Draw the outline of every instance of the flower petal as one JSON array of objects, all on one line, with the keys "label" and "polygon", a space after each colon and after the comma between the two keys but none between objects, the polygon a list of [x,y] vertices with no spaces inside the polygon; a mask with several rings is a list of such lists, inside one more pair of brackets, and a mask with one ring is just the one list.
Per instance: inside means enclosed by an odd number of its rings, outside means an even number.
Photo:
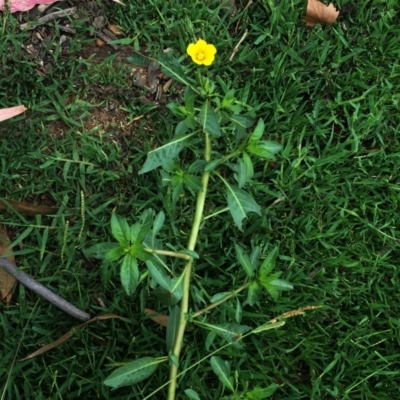
[{"label": "flower petal", "polygon": [[196,50],[196,45],[194,43],[190,43],[187,48],[187,54],[193,58],[195,57],[197,51]]}]

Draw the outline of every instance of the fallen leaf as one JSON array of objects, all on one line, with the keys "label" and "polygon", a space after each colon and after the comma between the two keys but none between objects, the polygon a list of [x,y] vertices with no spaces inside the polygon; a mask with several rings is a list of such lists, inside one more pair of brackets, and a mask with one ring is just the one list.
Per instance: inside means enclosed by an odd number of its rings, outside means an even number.
[{"label": "fallen leaf", "polygon": [[10,199],[0,198],[0,210],[10,209],[14,209],[22,214],[34,216],[35,215],[45,215],[56,214],[58,210],[58,207],[41,206],[23,202],[15,201]]},{"label": "fallen leaf", "polygon": [[[10,12],[13,13],[19,11],[27,11],[33,8],[35,5],[40,4],[50,4],[55,2],[57,0],[8,0],[7,2],[10,8]],[[0,0],[0,10],[1,12],[4,8],[5,3],[4,0]]]},{"label": "fallen leaf", "polygon": [[317,0],[308,0],[306,15],[304,17],[307,26],[314,26],[319,23],[326,24],[331,24],[335,22],[339,14],[339,10],[338,12],[332,3],[327,6],[321,2]]},{"label": "fallen leaf", "polygon": [[118,35],[122,35],[123,33],[119,26],[115,24],[110,24],[108,27],[109,30],[113,33],[118,36]]},{"label": "fallen leaf", "polygon": [[[17,106],[8,108],[0,109],[0,122],[11,118],[20,114],[24,112],[26,109],[24,106],[20,105],[21,106]],[[3,0],[0,0],[0,5],[1,3],[1,1]]]},{"label": "fallen leaf", "polygon": [[147,307],[144,311],[146,315],[150,316],[150,320],[151,319],[155,322],[165,327],[167,327],[168,321],[168,316],[165,315],[151,309],[147,309]]},{"label": "fallen leaf", "polygon": [[[5,271],[0,267],[0,297],[2,301],[6,304],[10,302],[12,294],[12,290],[17,280],[10,274]],[[0,224],[0,256],[4,256],[13,251],[9,247],[10,242],[5,225]],[[11,256],[5,258],[9,261],[15,264],[15,257]]]},{"label": "fallen leaf", "polygon": [[59,346],[73,336],[79,330],[87,324],[98,321],[103,320],[116,318],[119,319],[123,317],[115,314],[105,314],[93,318],[75,327],[55,341],[49,344],[45,345],[36,351],[30,354],[26,357],[20,360],[21,361],[27,360],[33,358]]},{"label": "fallen leaf", "polygon": [[96,42],[96,46],[101,47],[105,45],[105,42],[103,40],[99,39],[97,39]]}]

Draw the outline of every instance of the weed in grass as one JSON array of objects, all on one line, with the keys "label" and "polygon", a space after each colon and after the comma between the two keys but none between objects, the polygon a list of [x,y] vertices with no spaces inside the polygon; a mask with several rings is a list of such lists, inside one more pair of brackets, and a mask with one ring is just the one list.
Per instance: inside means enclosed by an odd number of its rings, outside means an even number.
[{"label": "weed in grass", "polygon": [[[232,240],[249,250],[252,243],[266,253],[279,245],[277,268],[295,288],[275,302],[266,296],[260,304],[243,306],[240,324],[255,327],[300,305],[325,304],[324,309],[288,320],[285,326],[245,339],[246,349],[225,348],[215,355],[230,362],[235,389],[246,390],[278,384],[275,399],[390,399],[398,397],[399,337],[397,282],[398,236],[399,104],[399,21],[394,2],[360,1],[355,11],[328,27],[305,28],[301,19],[306,5],[299,1],[277,5],[269,1],[255,2],[244,12],[225,17],[213,3],[209,6],[184,1],[168,7],[159,0],[137,4],[129,1],[126,9],[116,5],[106,10],[134,40],[137,50],[146,47],[152,57],[169,46],[177,56],[185,53],[186,45],[201,36],[216,45],[219,54],[215,65],[222,79],[249,105],[255,106],[255,117],[264,119],[270,138],[284,146],[275,161],[256,165],[252,193],[262,212],[261,217],[251,218],[241,234],[221,214],[207,220],[214,232],[199,237],[207,250],[196,264],[191,295],[199,309],[206,307],[216,293],[231,292],[238,280],[239,266],[225,261],[236,256],[231,247]],[[131,137],[120,137],[115,127],[103,135],[74,125],[81,115],[73,110],[65,112],[58,102],[76,94],[93,105],[99,103],[81,95],[89,88],[72,86],[74,82],[91,82],[92,73],[112,86],[124,80],[121,69],[104,76],[99,68],[69,56],[45,78],[37,77],[35,62],[27,60],[19,45],[27,38],[10,16],[8,32],[0,38],[1,67],[0,102],[2,107],[12,106],[10,98],[30,108],[28,118],[17,117],[1,125],[0,142],[1,166],[1,195],[17,200],[58,202],[62,209],[53,217],[30,217],[2,212],[2,221],[10,230],[11,241],[30,230],[16,256],[19,266],[61,295],[94,314],[113,311],[126,319],[99,322],[84,329],[61,347],[32,360],[12,363],[69,331],[76,322],[20,286],[8,308],[1,309],[0,382],[11,376],[7,387],[2,386],[3,398],[141,398],[164,384],[169,369],[163,364],[147,382],[113,391],[102,384],[105,378],[122,363],[143,357],[157,357],[166,348],[165,330],[143,315],[144,306],[167,312],[142,286],[132,297],[125,296],[116,267],[108,281],[103,283],[100,263],[85,258],[81,249],[98,242],[112,241],[109,222],[113,208],[133,225],[137,216],[148,207],[163,209],[171,224],[171,237],[181,237],[179,243],[171,242],[171,252],[185,247],[191,221],[186,196],[180,198],[174,211],[169,194],[161,189],[161,178],[136,175],[145,160],[145,153],[164,142],[179,119],[158,108],[146,112]],[[196,391],[201,398],[217,399],[228,394],[207,361],[180,376],[181,399]],[[203,329],[194,326],[186,335],[182,372],[213,350]],[[248,295],[239,294],[208,314],[208,320],[217,325],[236,318],[237,301],[243,304]],[[135,97],[125,96],[121,104],[133,118],[145,113]],[[60,112],[70,128],[61,135],[49,135],[49,123],[60,119]],[[231,63],[218,61],[227,60],[247,28],[249,32]],[[217,198],[209,204],[210,215],[223,209]],[[85,196],[85,222],[82,229],[81,190]],[[84,23],[76,30],[85,40]],[[80,47],[77,35],[71,42]],[[65,262],[60,265],[63,245]],[[95,301],[100,296],[106,308]],[[52,164],[40,169],[51,157]]]}]

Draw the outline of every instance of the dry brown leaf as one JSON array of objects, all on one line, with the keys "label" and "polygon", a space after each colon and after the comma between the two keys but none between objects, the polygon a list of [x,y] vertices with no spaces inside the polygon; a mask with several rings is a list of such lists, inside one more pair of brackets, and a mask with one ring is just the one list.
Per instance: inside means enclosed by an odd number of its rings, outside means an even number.
[{"label": "dry brown leaf", "polygon": [[[0,267],[0,296],[1,300],[5,303],[9,303],[11,299],[12,294],[12,290],[17,280],[11,275],[5,271]],[[3,256],[13,251],[9,247],[10,241],[7,232],[6,227],[0,223],[0,256]],[[15,264],[15,257],[11,256],[5,258],[9,261]]]},{"label": "dry brown leaf", "polygon": [[26,357],[20,360],[21,361],[31,359],[48,351],[59,346],[70,338],[79,330],[87,324],[92,322],[109,319],[115,318],[119,319],[123,317],[115,314],[105,314],[103,315],[97,316],[75,327],[55,341],[42,347],[36,351],[30,354]]},{"label": "dry brown leaf", "polygon": [[332,3],[327,6],[321,2],[317,0],[308,0],[306,15],[304,17],[307,26],[314,26],[319,23],[324,24],[331,24],[335,22],[339,14],[339,10],[338,12]]},{"label": "dry brown leaf", "polygon": [[151,309],[147,309],[147,307],[144,311],[146,315],[150,316],[150,320],[151,319],[155,322],[165,327],[167,327],[168,321],[168,316],[165,315]]},{"label": "dry brown leaf", "polygon": [[43,215],[56,214],[58,210],[58,207],[41,206],[23,202],[16,201],[9,199],[5,199],[0,198],[0,210],[4,210],[9,208],[14,209],[22,214],[34,216],[40,214],[38,215]]},{"label": "dry brown leaf", "polygon": [[115,24],[110,24],[108,27],[109,30],[113,33],[118,36],[118,35],[122,35],[123,33],[119,26]]}]

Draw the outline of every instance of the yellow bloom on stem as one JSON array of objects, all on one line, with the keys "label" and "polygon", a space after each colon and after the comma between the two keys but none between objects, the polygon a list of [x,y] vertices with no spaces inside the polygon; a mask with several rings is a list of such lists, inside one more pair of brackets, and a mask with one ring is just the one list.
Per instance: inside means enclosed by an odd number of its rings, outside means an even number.
[{"label": "yellow bloom on stem", "polygon": [[192,59],[196,64],[209,66],[213,63],[217,50],[215,46],[211,44],[206,44],[208,43],[200,38],[196,43],[190,43],[187,48],[187,53]]}]

